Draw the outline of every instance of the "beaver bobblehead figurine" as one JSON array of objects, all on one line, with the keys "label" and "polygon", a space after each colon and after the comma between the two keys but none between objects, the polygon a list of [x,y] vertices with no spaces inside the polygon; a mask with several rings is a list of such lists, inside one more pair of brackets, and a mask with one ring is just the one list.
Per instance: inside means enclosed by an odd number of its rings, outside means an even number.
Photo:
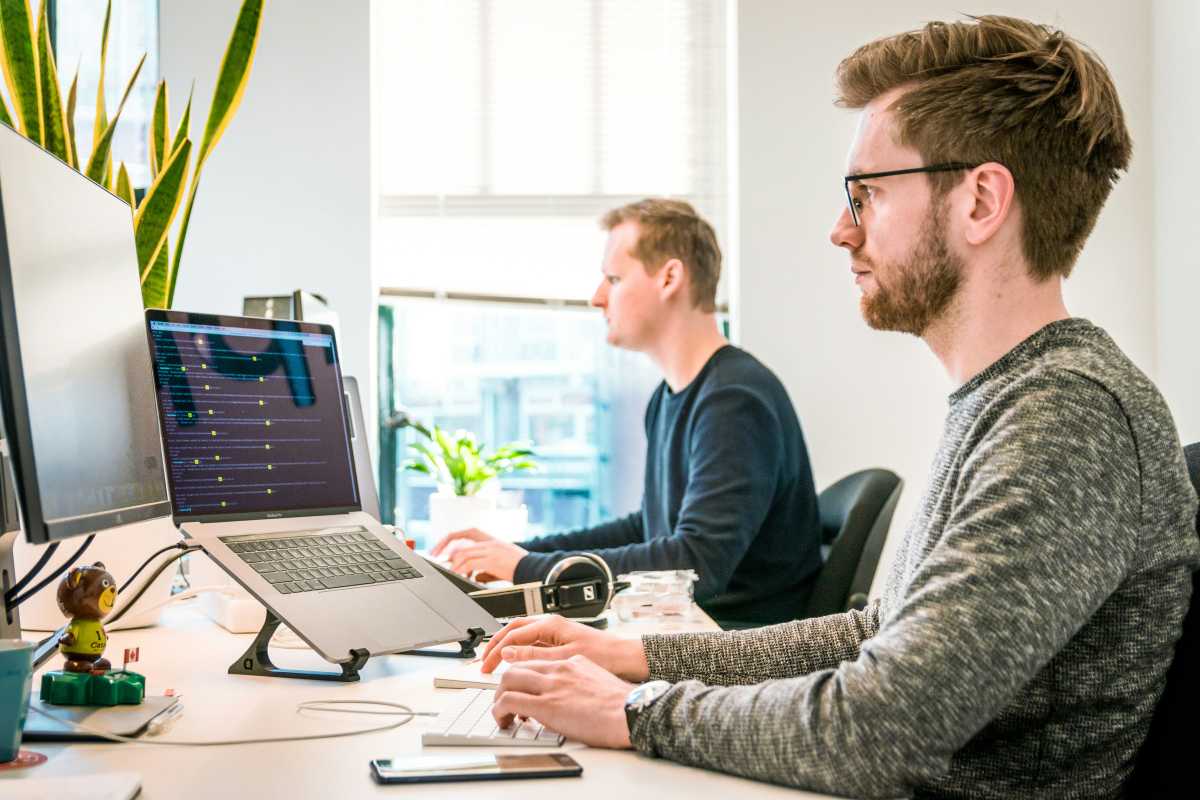
[{"label": "beaver bobblehead figurine", "polygon": [[110,669],[111,663],[102,657],[107,641],[107,635],[100,621],[114,608],[117,591],[115,580],[101,562],[90,565],[75,567],[69,571],[59,586],[57,594],[57,603],[63,614],[72,618],[59,641],[59,650],[67,658],[63,668],[66,672],[100,675]]}]

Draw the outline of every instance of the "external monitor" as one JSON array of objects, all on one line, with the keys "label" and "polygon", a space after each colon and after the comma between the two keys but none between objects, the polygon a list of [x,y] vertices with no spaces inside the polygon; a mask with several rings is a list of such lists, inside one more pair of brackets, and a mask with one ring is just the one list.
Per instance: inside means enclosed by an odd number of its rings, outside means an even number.
[{"label": "external monitor", "polygon": [[276,296],[246,296],[243,300],[243,316],[276,319],[288,319],[295,318],[293,309],[294,301],[294,295],[280,295]]},{"label": "external monitor", "polygon": [[148,349],[143,329],[140,286],[130,205],[9,128],[0,124],[0,390],[5,443],[14,478],[12,487],[26,540],[38,544],[170,514]]}]

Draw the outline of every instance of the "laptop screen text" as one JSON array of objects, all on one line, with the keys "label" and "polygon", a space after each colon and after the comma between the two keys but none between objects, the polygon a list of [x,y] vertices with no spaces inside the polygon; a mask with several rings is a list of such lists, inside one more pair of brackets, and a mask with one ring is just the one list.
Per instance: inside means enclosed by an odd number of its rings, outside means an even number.
[{"label": "laptop screen text", "polygon": [[333,336],[282,322],[276,329],[217,324],[150,319],[150,338],[174,512],[179,517],[236,515],[341,508],[359,505]]}]

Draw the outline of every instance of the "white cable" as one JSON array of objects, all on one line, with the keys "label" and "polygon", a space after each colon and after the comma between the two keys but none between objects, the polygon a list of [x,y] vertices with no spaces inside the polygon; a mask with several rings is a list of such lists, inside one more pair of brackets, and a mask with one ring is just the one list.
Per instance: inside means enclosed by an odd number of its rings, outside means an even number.
[{"label": "white cable", "polygon": [[[30,709],[54,721],[84,733],[117,743],[176,746],[217,746],[301,741],[348,737],[396,729],[418,716],[437,717],[441,712],[412,711],[407,705],[375,700],[344,700],[328,699],[305,701],[296,705],[296,713],[307,711],[325,711],[338,713],[376,714],[381,715],[404,714],[404,719],[385,725],[355,730],[320,734],[228,740],[212,740],[196,741],[176,740],[172,741],[154,740],[122,736],[54,715],[32,704]],[[395,709],[390,711],[366,711],[358,709],[324,708],[319,706],[370,705]]]}]

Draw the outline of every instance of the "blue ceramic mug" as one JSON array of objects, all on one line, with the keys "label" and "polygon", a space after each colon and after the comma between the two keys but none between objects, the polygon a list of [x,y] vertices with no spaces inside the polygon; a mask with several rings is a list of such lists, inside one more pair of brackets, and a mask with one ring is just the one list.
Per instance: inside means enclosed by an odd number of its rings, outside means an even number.
[{"label": "blue ceramic mug", "polygon": [[18,754],[30,699],[32,676],[33,643],[15,639],[0,639],[0,763],[12,761]]}]

